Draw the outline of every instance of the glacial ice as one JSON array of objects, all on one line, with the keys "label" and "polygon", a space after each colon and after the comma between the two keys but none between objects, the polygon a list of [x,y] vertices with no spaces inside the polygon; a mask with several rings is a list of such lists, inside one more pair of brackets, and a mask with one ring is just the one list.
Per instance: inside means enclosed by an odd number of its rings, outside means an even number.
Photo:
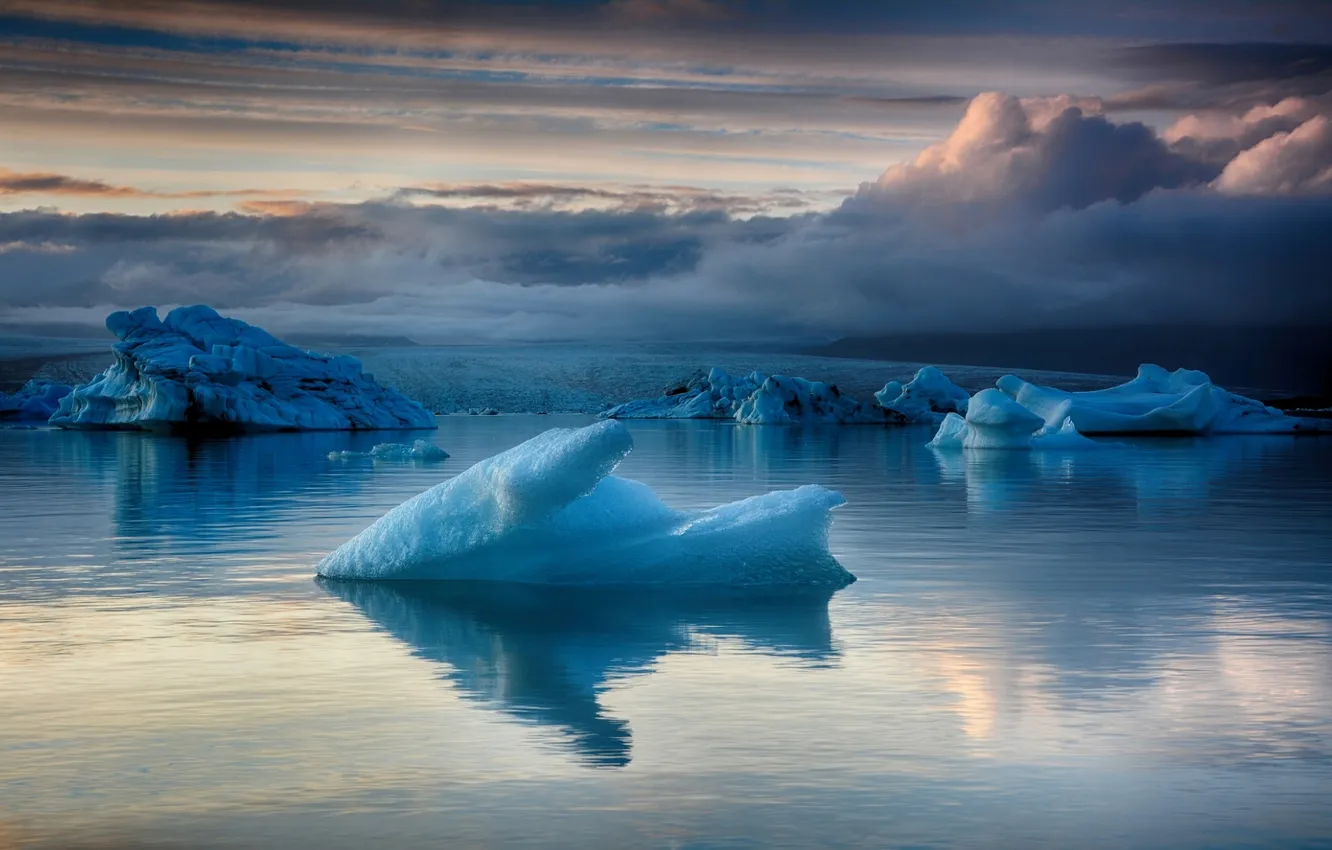
[{"label": "glacial ice", "polygon": [[864,404],[841,392],[837,385],[780,375],[767,376],[757,371],[737,378],[718,368],[714,368],[705,375],[698,373],[686,382],[667,389],[666,394],[658,398],[633,401],[610,408],[601,415],[610,419],[732,419],[742,424],[903,424],[905,417],[894,411],[887,411],[875,404]]},{"label": "glacial ice", "polygon": [[735,414],[736,421],[745,424],[905,424],[905,418],[902,414],[884,409],[876,404],[864,404],[842,393],[837,386],[796,377],[773,376],[766,379],[755,392],[742,403]]},{"label": "glacial ice", "polygon": [[68,385],[40,379],[31,379],[13,394],[0,393],[0,421],[37,422],[46,422],[59,407],[61,399],[68,395],[73,389]]},{"label": "glacial ice", "polygon": [[1152,364],[1142,364],[1135,379],[1103,390],[1069,392],[1033,384],[1008,374],[997,381],[998,388],[1010,398],[1042,419],[1047,428],[1059,427],[1067,418],[1082,434],[1167,433],[1190,434],[1301,433],[1332,429],[1332,422],[1289,416],[1260,402],[1216,387],[1204,372],[1182,369],[1171,372]]},{"label": "glacial ice", "polygon": [[1055,425],[1047,425],[1045,421],[997,389],[991,388],[978,393],[969,400],[965,417],[952,413],[947,414],[929,445],[937,449],[1073,449],[1095,447],[1099,445],[1080,434],[1070,419],[1066,418]]},{"label": "glacial ice", "polygon": [[647,485],[610,474],[632,447],[632,439],[624,423],[608,420],[581,429],[553,429],[476,465],[398,506],[325,558],[316,569],[321,576],[343,579],[411,579],[499,581],[562,585],[693,585],[842,586],[855,580],[827,551],[830,511],[844,502],[840,494],[815,485],[768,493],[703,511],[688,512],[669,509]]},{"label": "glacial ice", "polygon": [[935,366],[925,366],[918,370],[912,380],[905,385],[892,380],[874,395],[879,406],[902,414],[908,423],[925,423],[938,424],[947,413],[965,414],[970,394],[950,380]]},{"label": "glacial ice", "polygon": [[243,321],[222,317],[210,308],[202,305],[174,309],[161,321],[154,307],[111,313],[105,324],[121,341],[113,345],[115,363],[91,382],[76,387],[62,402],[49,422],[65,428],[128,428],[156,430],[215,428],[250,431],[295,430],[415,429],[436,428],[432,415],[417,403],[375,382],[356,358],[344,355],[323,355],[300,350]]},{"label": "glacial ice", "polygon": [[412,444],[392,443],[378,443],[368,452],[346,450],[329,452],[328,457],[332,460],[344,460],[367,459],[394,461],[409,461],[418,460],[428,462],[441,461],[450,457],[446,451],[425,440],[416,440]]},{"label": "glacial ice", "polygon": [[665,393],[658,398],[630,401],[613,407],[603,413],[603,417],[613,419],[733,419],[742,403],[754,393],[768,379],[762,373],[752,372],[744,376],[731,376],[721,369],[715,367],[707,373],[698,372],[686,381],[666,388]]}]

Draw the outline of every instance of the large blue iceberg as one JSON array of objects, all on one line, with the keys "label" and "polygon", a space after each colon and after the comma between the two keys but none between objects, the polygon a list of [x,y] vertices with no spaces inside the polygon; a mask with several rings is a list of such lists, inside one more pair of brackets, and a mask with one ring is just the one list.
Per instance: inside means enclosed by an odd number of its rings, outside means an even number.
[{"label": "large blue iceberg", "polygon": [[207,306],[175,308],[161,321],[154,307],[111,313],[105,324],[121,341],[113,345],[115,363],[91,382],[78,386],[62,401],[50,424],[68,428],[168,430],[220,429],[237,431],[415,429],[436,427],[433,416],[419,404],[380,384],[362,370],[362,363],[352,356],[315,354],[284,343],[263,330],[236,319],[222,317]]},{"label": "large blue iceberg", "polygon": [[582,429],[553,429],[476,465],[398,506],[324,559],[316,569],[321,576],[340,579],[501,581],[559,585],[692,585],[843,586],[855,580],[830,554],[826,545],[832,509],[844,503],[839,493],[814,485],[764,494],[696,513],[669,509],[647,485],[610,474],[632,448],[633,440],[625,424],[610,419]]}]

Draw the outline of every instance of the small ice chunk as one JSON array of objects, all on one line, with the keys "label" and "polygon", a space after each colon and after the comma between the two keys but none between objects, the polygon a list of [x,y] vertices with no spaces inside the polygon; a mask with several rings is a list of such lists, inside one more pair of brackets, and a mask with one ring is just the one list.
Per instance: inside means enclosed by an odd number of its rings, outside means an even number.
[{"label": "small ice chunk", "polygon": [[441,448],[425,440],[416,440],[413,444],[388,443],[377,444],[368,452],[362,452],[347,450],[330,452],[328,457],[332,460],[372,459],[390,461],[419,461],[430,462],[441,461],[449,457],[448,453]]},{"label": "small ice chunk", "polygon": [[545,584],[800,585],[842,586],[855,579],[833,559],[826,546],[831,510],[844,502],[839,493],[813,485],[765,494],[704,511],[686,512],[669,509],[647,485],[609,474],[632,448],[632,437],[622,423],[611,420],[580,429],[554,429],[480,463],[398,506],[324,559],[316,569],[321,576],[345,579],[489,580]]}]

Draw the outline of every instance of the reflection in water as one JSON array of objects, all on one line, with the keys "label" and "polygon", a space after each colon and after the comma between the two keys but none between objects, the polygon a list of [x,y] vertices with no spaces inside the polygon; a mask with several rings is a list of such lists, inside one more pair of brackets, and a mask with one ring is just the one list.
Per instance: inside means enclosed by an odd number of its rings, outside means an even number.
[{"label": "reflection in water", "polygon": [[560,588],[498,583],[428,582],[359,582],[316,579],[327,592],[350,603],[421,658],[450,665],[449,679],[468,697],[481,700],[508,714],[559,730],[587,764],[622,767],[630,762],[631,732],[626,721],[604,715],[597,696],[611,680],[646,672],[660,656],[699,647],[701,638],[731,637],[756,651],[823,665],[836,657],[828,614],[829,590],[697,590]]},{"label": "reflection in water", "polygon": [[1197,439],[1160,438],[1120,441],[1105,450],[991,451],[931,451],[943,480],[964,483],[969,508],[979,512],[1008,510],[1036,495],[1049,495],[1051,484],[1117,484],[1128,487],[1142,511],[1190,505],[1203,510],[1212,485],[1232,472],[1256,467],[1265,457],[1290,454],[1299,438],[1279,436],[1241,436]]}]

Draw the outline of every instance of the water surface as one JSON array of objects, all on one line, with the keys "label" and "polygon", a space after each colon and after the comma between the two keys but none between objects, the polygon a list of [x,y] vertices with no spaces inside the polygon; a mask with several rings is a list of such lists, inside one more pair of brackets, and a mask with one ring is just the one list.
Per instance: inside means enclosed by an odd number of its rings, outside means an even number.
[{"label": "water surface", "polygon": [[442,464],[330,462],[326,453],[406,435],[298,434],[195,442],[128,433],[0,432],[0,846],[217,846],[936,847],[1331,847],[1332,837],[1332,439],[1135,440],[1120,451],[936,456],[921,429],[781,429],[692,422],[630,423],[638,445],[620,472],[651,484],[673,507],[696,508],[800,483],[823,483],[845,493],[832,533],[833,553],[861,580],[834,595],[627,592],[325,583],[313,579],[316,560],[403,499],[547,427],[591,421],[575,417],[444,417],[434,440],[454,456]]}]

